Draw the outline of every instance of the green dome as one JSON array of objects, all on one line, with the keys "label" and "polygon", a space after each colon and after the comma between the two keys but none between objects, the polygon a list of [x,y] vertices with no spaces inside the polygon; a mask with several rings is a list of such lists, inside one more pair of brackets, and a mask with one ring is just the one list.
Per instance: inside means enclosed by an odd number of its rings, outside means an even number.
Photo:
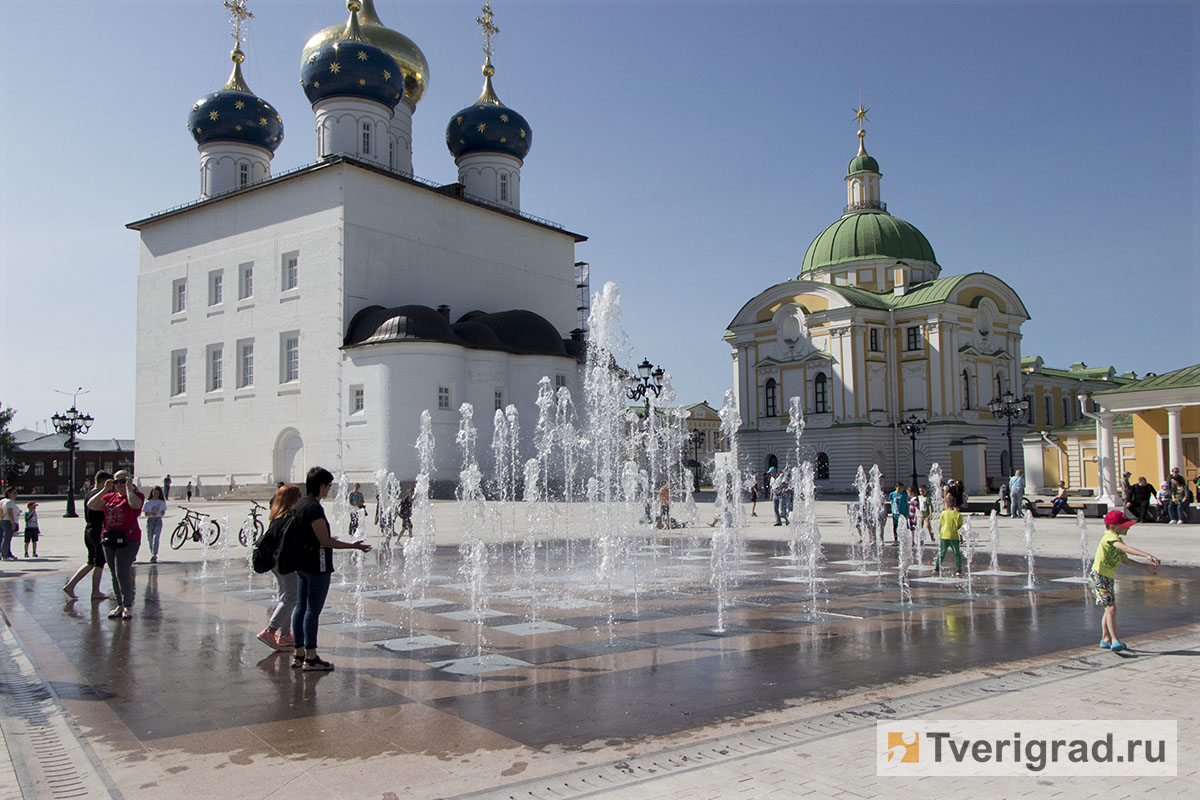
[{"label": "green dome", "polygon": [[803,259],[801,274],[820,268],[853,261],[875,258],[890,258],[936,262],[934,251],[926,238],[916,227],[904,220],[886,213],[857,212],[847,214],[824,229],[811,243]]},{"label": "green dome", "polygon": [[878,163],[872,156],[863,153],[853,158],[849,164],[847,174],[850,175],[861,172],[871,172],[881,174]]}]

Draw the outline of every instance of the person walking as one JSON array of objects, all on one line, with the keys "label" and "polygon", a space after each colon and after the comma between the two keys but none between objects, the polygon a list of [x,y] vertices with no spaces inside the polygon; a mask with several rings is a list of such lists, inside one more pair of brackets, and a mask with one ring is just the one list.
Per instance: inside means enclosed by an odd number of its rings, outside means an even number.
[{"label": "person walking", "polygon": [[928,532],[931,543],[936,543],[936,539],[932,531],[931,525],[932,511],[932,500],[927,486],[923,485],[919,488],[918,507],[918,513],[919,525],[918,536],[921,530]]},{"label": "person walking", "polygon": [[11,553],[11,539],[19,530],[19,508],[16,502],[17,492],[15,487],[9,486],[4,493],[4,499],[0,503],[0,560],[19,560]]},{"label": "person walking", "polygon": [[308,471],[305,483],[305,495],[294,508],[295,521],[282,553],[279,568],[282,573],[295,571],[297,579],[297,599],[291,620],[295,645],[292,667],[310,671],[328,671],[334,669],[333,664],[320,658],[317,648],[319,618],[326,599],[334,569],[332,551],[336,549],[354,549],[369,553],[372,547],[364,542],[344,542],[333,537],[320,501],[328,496],[334,480],[332,473],[318,465]]},{"label": "person walking", "polygon": [[902,482],[896,482],[894,491],[889,494],[889,501],[891,510],[893,526],[893,545],[898,545],[898,526],[899,518],[904,517],[911,531],[911,520],[908,514],[908,507],[909,497]]},{"label": "person walking", "polygon": [[664,483],[658,491],[658,497],[660,506],[657,525],[659,529],[669,530],[672,527],[670,513],[670,487],[669,483]]},{"label": "person walking", "polygon": [[[292,633],[292,620],[297,598],[297,572],[283,574],[276,562],[271,571],[275,578],[278,591],[276,603],[271,612],[266,628],[257,635],[257,639],[278,652],[285,652],[294,650],[294,637]],[[269,514],[270,526],[265,536],[269,536],[271,541],[276,541],[281,537],[292,535],[295,527],[293,512],[302,495],[300,488],[292,483],[279,488],[271,503]],[[290,521],[292,526],[287,528]]]},{"label": "person walking", "polygon": [[406,531],[411,537],[413,530],[412,516],[414,497],[414,488],[410,487],[404,497],[400,499],[398,513],[401,520],[401,529],[400,534],[403,535]]},{"label": "person walking", "polygon": [[133,615],[132,609],[135,597],[135,589],[132,567],[141,544],[141,531],[137,519],[140,515],[146,498],[133,484],[129,471],[118,470],[111,480],[107,481],[101,493],[89,499],[87,507],[93,510],[103,511],[104,517],[101,537],[105,558],[111,568],[115,606],[109,611],[108,618],[130,619]]},{"label": "person walking", "polygon": [[788,518],[786,493],[787,489],[787,482],[784,474],[774,467],[768,468],[770,494],[775,518],[774,526],[780,526],[789,522]]},{"label": "person walking", "polygon": [[186,489],[186,498],[189,503],[192,499],[193,491],[193,482],[189,480]]},{"label": "person walking", "polygon": [[24,558],[30,558],[30,546],[32,543],[32,557],[37,559],[38,555],[37,548],[40,535],[39,523],[36,510],[38,503],[33,501],[27,502],[27,510],[24,515],[25,532],[24,533]]},{"label": "person walking", "polygon": [[962,565],[961,546],[959,535],[959,530],[962,525],[962,517],[953,495],[948,494],[945,507],[940,516],[940,541],[938,558],[935,567],[935,575],[940,576],[942,562],[948,549],[953,551],[955,559],[955,577],[961,576]]},{"label": "person walking", "polygon": [[170,474],[166,474],[162,482],[163,494],[163,500],[169,500],[170,492],[172,481]]},{"label": "person walking", "polygon": [[1151,575],[1156,574],[1160,559],[1148,553],[1125,543],[1122,538],[1137,521],[1129,519],[1120,509],[1115,509],[1105,514],[1106,531],[1097,547],[1092,567],[1089,574],[1089,585],[1093,592],[1096,605],[1104,608],[1101,624],[1102,639],[1099,646],[1117,653],[1128,648],[1118,637],[1116,622],[1115,570],[1128,560],[1129,555],[1141,556],[1150,562],[1146,564],[1135,561],[1128,562],[1147,570]]},{"label": "person walking", "polygon": [[150,563],[156,563],[164,517],[167,509],[165,489],[156,486],[151,489],[150,495],[143,506],[143,514],[146,519],[146,530],[147,542],[151,554]]},{"label": "person walking", "polygon": [[756,511],[756,506],[759,495],[757,481],[751,484],[749,496],[751,504],[751,516],[757,516]]},{"label": "person walking", "polygon": [[1022,469],[1017,469],[1009,481],[1009,489],[1011,508],[1010,517],[1017,518],[1023,516],[1023,500],[1026,484]]},{"label": "person walking", "polygon": [[105,564],[105,558],[101,540],[104,518],[104,510],[93,510],[88,504],[93,497],[103,494],[105,485],[109,483],[113,477],[111,473],[101,470],[96,473],[91,494],[85,496],[84,513],[85,522],[84,535],[84,542],[87,555],[85,564],[80,567],[62,588],[68,596],[75,597],[74,588],[90,571],[92,575],[92,586],[91,599],[95,601],[102,600],[108,596],[99,590]]}]

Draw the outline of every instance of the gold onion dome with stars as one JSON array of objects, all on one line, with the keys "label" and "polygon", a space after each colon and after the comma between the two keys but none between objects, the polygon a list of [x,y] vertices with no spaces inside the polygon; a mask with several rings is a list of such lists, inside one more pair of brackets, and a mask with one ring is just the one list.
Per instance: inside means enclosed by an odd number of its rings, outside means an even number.
[{"label": "gold onion dome with stars", "polygon": [[245,57],[238,46],[231,55],[234,65],[229,79],[221,89],[197,100],[188,117],[187,128],[199,146],[224,141],[256,145],[273,153],[282,142],[284,133],[282,120],[274,108],[251,91],[242,76],[241,65]]},{"label": "gold onion dome with stars", "polygon": [[[394,59],[402,72],[405,98],[413,106],[420,102],[427,88],[429,69],[425,55],[409,37],[384,25],[376,12],[373,0],[361,0],[361,9],[359,13],[359,22],[363,36]],[[302,65],[307,63],[311,55],[319,49],[340,39],[345,31],[345,26],[340,24],[330,26],[313,35],[304,47],[302,55]]]},{"label": "gold onion dome with stars", "polygon": [[351,13],[340,38],[323,45],[310,53],[302,68],[301,85],[311,104],[333,97],[351,97],[372,100],[394,109],[403,96],[403,76],[400,68],[394,59],[380,48],[372,44],[363,36],[358,18],[359,2],[351,0],[346,4]]}]

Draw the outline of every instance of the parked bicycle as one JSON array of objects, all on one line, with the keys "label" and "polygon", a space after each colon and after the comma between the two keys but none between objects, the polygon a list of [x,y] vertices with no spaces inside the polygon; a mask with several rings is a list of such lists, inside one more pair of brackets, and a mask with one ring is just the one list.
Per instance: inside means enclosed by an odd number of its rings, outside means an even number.
[{"label": "parked bicycle", "polygon": [[244,546],[249,546],[258,542],[265,530],[264,522],[259,518],[259,511],[268,511],[267,507],[260,504],[252,499],[252,507],[240,528],[238,536],[240,544]]},{"label": "parked bicycle", "polygon": [[180,549],[189,538],[193,541],[202,542],[202,535],[207,541],[207,545],[212,546],[218,541],[221,531],[220,525],[209,515],[180,506],[185,511],[185,515],[175,528],[171,536],[170,545],[172,549]]}]

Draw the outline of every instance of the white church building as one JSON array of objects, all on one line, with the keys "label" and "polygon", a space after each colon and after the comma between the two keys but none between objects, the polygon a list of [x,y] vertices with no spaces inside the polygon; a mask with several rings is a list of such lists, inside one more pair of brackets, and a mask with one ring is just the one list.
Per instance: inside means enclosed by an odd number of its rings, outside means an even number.
[{"label": "white church building", "polygon": [[[445,141],[458,167],[458,182],[440,186],[412,176],[411,120],[429,77],[425,57],[410,39],[382,25],[370,0],[350,1],[350,20],[315,34],[304,50],[301,82],[312,107],[316,162],[272,175],[271,159],[283,136],[283,122],[268,103],[251,92],[242,75],[243,52],[236,46],[229,81],[194,104],[187,125],[200,150],[200,198],[129,224],[141,238],[137,299],[136,436],[140,477],[147,485],[171,473],[177,486],[192,477],[209,490],[239,484],[302,480],[307,469],[318,464],[368,483],[381,467],[408,481],[416,475],[419,414],[430,410],[438,443],[437,479],[451,479],[460,467],[454,441],[461,403],[473,403],[481,442],[490,441],[493,411],[513,403],[532,432],[538,380],[544,376],[578,394],[583,353],[576,247],[585,237],[521,211],[521,170],[533,133],[523,116],[501,103],[493,90],[490,37],[481,96],[450,119]],[[492,35],[490,10],[485,9],[484,33]]]},{"label": "white church building", "polygon": [[859,108],[859,150],[846,171],[847,199],[842,216],[819,233],[810,244],[796,278],[770,286],[745,303],[730,322],[724,339],[732,349],[735,389],[741,420],[739,450],[756,474],[795,462],[795,436],[788,431],[790,397],[800,397],[805,426],[801,458],[814,460],[819,488],[847,490],[859,466],[879,465],[886,481],[911,483],[914,445],[898,425],[912,415],[927,422],[927,429],[916,439],[916,471],[923,483],[933,461],[941,464],[945,475],[962,478],[974,494],[1021,466],[1024,418],[1013,428],[1014,453],[1009,461],[1006,420],[995,420],[987,404],[1008,391],[1021,398],[1021,324],[1030,317],[1017,293],[1000,278],[983,272],[944,276],[929,241],[914,225],[889,213],[880,193],[881,169],[863,145],[865,110]]}]

